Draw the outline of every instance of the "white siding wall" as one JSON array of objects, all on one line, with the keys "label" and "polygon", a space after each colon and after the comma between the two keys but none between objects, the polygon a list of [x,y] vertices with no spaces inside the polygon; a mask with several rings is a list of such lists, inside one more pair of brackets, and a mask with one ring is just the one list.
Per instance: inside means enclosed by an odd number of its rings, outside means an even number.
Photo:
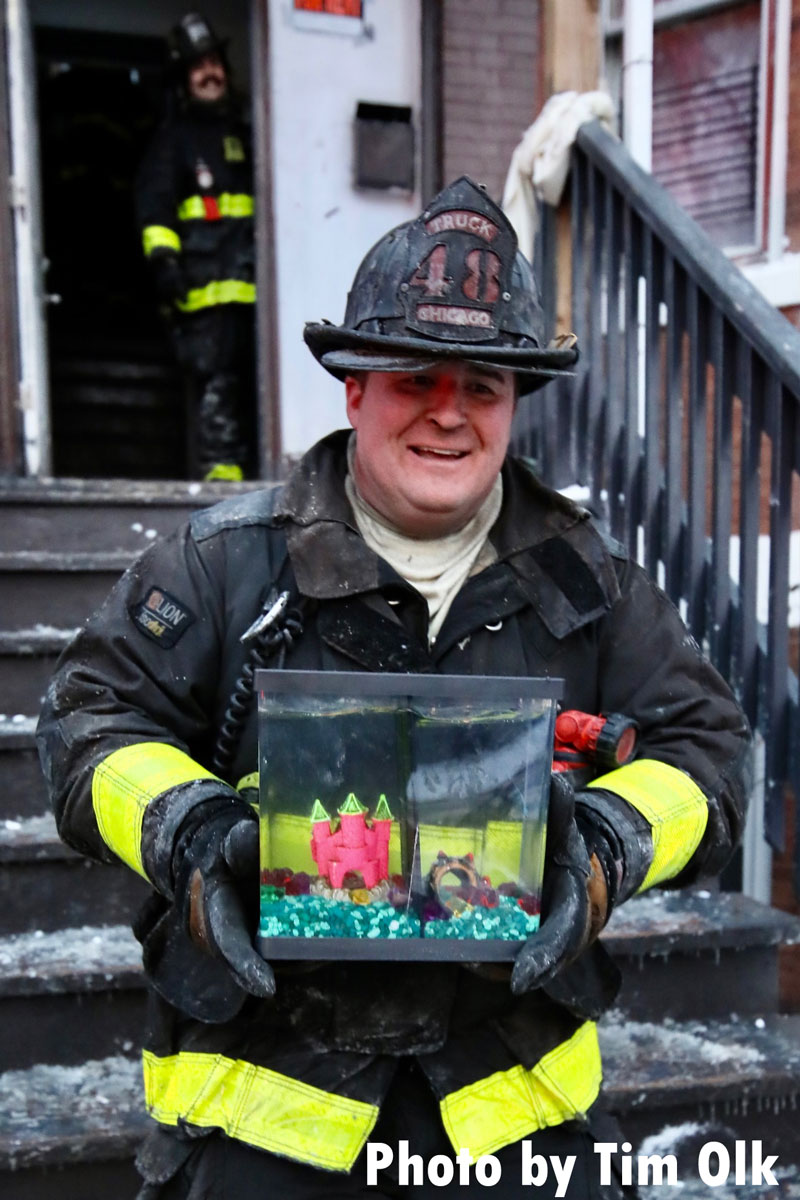
[{"label": "white siding wall", "polygon": [[342,321],[347,292],[357,266],[368,249],[389,228],[416,215],[419,204],[418,194],[411,197],[355,190],[352,181],[352,122],[358,100],[411,106],[418,140],[420,104],[420,0],[365,0],[365,21],[372,35],[357,38],[299,29],[293,25],[290,0],[270,0],[270,20],[274,169],[273,174],[280,354],[281,417],[284,453],[296,456],[326,433],[345,424],[343,388],[316,363],[302,341],[303,324],[325,318],[337,323]]}]

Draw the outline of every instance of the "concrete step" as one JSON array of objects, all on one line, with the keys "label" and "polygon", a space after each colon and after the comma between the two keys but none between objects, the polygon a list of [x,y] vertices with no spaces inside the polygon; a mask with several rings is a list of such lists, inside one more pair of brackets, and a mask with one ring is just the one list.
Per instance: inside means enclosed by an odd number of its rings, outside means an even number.
[{"label": "concrete step", "polygon": [[41,815],[48,811],[49,804],[35,743],[36,717],[21,713],[5,712],[0,714],[0,830],[2,821],[8,818],[20,818]]},{"label": "concrete step", "polygon": [[779,1004],[779,947],[800,943],[800,919],[736,893],[721,893],[700,887],[678,892],[656,890],[622,905],[613,915],[601,939],[623,970],[623,984],[617,1005],[631,1017],[668,1016],[678,1020],[777,1011]]},{"label": "concrete step", "polygon": [[99,607],[121,574],[135,557],[125,552],[59,554],[55,552],[9,552],[0,552],[0,609],[4,629],[8,633],[52,628],[53,621],[57,620],[62,629],[80,627],[88,615]]},{"label": "concrete step", "polygon": [[59,628],[51,626],[39,626],[10,632],[0,631],[0,677],[3,681],[4,696],[17,712],[29,715],[38,714],[45,693],[61,651],[68,645],[76,632],[76,628]]},{"label": "concrete step", "polygon": [[113,1196],[123,1200],[133,1200],[140,1182],[133,1166],[132,1157],[148,1126],[142,1096],[141,1065],[137,1057],[115,1056],[70,1067],[42,1064],[25,1071],[7,1071],[0,1075],[0,1194],[6,1200],[45,1200],[58,1195],[67,1200],[87,1200],[91,1197]]},{"label": "concrete step", "polygon": [[264,485],[254,481],[241,484],[120,480],[37,480],[7,479],[0,486],[0,505],[4,510],[4,518],[0,523],[0,564],[8,561],[8,554],[24,553],[30,556],[38,552],[85,555],[92,552],[115,552],[129,561],[147,547],[155,537],[171,532],[195,509],[205,507],[236,494],[246,493]]},{"label": "concrete step", "polygon": [[781,1168],[790,1169],[795,1183],[800,1176],[800,1016],[771,1014],[716,1020],[679,1022],[668,1019],[638,1022],[617,1010],[604,1017],[598,1026],[604,1063],[608,1106],[619,1118],[627,1138],[638,1146],[647,1138],[664,1137],[664,1131],[691,1124],[712,1127],[725,1134],[725,1140],[762,1141],[765,1155],[778,1154]]},{"label": "concrete step", "polygon": [[136,1054],[142,1043],[145,1015],[145,982],[141,964],[141,948],[127,925],[85,926],[46,933],[42,930],[0,938],[0,1071],[28,1069],[41,1062],[72,1067],[88,1059],[117,1054]]},{"label": "concrete step", "polygon": [[93,862],[69,849],[58,837],[52,814],[20,818],[6,818],[0,822],[0,936],[38,930],[51,931],[87,923],[117,924],[130,922],[148,893],[145,881],[121,863],[110,864]]}]

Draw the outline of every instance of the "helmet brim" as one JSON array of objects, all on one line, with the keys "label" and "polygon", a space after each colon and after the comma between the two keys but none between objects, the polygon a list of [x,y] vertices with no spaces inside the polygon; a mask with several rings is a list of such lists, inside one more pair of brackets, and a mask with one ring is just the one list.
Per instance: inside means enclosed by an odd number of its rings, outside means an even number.
[{"label": "helmet brim", "polygon": [[381,336],[345,329],[324,322],[306,324],[304,331],[304,340],[314,356],[327,371],[341,381],[355,371],[421,371],[446,361],[466,361],[481,365],[509,370],[518,376],[519,394],[528,394],[560,376],[571,375],[578,358],[577,346],[566,349],[552,348],[493,346],[482,343],[434,343],[424,338]]}]

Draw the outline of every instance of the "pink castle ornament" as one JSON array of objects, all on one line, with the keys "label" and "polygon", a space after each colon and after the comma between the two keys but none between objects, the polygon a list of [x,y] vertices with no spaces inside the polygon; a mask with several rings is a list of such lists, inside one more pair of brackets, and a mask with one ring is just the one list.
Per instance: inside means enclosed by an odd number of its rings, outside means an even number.
[{"label": "pink castle ornament", "polygon": [[311,844],[311,856],[317,864],[320,877],[326,877],[333,888],[340,888],[347,873],[353,871],[360,872],[367,890],[388,877],[388,856],[391,827],[393,819],[385,795],[381,794],[373,816],[370,821],[368,810],[359,803],[352,791],[338,811],[339,821],[332,830],[330,817],[318,799],[314,803],[311,816],[312,829]]}]

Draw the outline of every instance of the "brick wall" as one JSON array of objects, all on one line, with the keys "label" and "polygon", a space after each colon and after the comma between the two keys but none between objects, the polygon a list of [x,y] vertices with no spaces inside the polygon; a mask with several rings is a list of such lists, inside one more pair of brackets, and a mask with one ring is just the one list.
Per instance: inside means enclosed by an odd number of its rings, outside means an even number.
[{"label": "brick wall", "polygon": [[[775,855],[773,859],[772,892],[772,905],[800,917],[800,901],[794,889],[794,860],[797,832],[796,813],[797,809],[794,799],[787,791],[785,802],[786,824],[786,849],[784,853]],[[800,1012],[800,946],[788,946],[780,950],[780,1007],[783,1012]]]},{"label": "brick wall", "polygon": [[[800,304],[781,310],[783,314],[796,328],[800,329]],[[796,242],[795,244],[796,248],[800,248]],[[798,243],[800,243],[800,237],[798,237]]]},{"label": "brick wall", "polygon": [[[794,252],[800,251],[800,73],[795,66],[800,60],[800,0],[793,0],[792,9],[792,24],[790,56],[789,117],[788,144],[786,230],[789,241],[789,249]],[[800,324],[795,314],[793,323]]]},{"label": "brick wall", "polygon": [[540,0],[495,0],[491,5],[482,0],[443,0],[443,176],[445,183],[465,173],[484,185],[495,200],[500,200],[511,156],[524,130],[532,123],[541,107],[539,50]]}]

